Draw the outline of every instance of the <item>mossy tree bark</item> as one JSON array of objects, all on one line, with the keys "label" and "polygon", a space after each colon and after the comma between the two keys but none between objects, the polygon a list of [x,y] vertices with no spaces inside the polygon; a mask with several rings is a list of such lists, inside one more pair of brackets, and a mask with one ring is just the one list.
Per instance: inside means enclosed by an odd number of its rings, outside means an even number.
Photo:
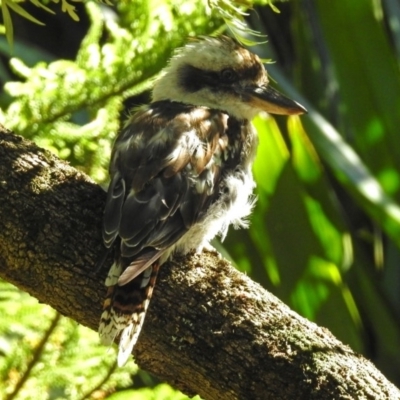
[{"label": "mossy tree bark", "polygon": [[[334,338],[330,332],[304,319],[292,311],[275,297],[235,269],[215,253],[205,252],[200,255],[191,254],[182,258],[177,258],[163,266],[141,336],[134,352],[138,365],[164,379],[188,394],[199,394],[206,399],[400,399],[400,392],[368,361]],[[103,250],[100,231],[105,192],[87,177],[45,150],[0,128],[0,276],[76,321],[96,330],[105,291],[103,282],[111,260],[107,259],[103,269],[97,274],[94,266]]]}]

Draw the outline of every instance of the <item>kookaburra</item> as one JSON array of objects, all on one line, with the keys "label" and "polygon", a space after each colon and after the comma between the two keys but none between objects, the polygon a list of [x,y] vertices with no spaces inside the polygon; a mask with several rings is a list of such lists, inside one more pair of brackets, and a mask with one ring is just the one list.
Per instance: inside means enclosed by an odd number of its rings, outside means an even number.
[{"label": "kookaburra", "polygon": [[135,113],[128,121],[115,142],[111,158],[110,169],[111,180],[105,209],[103,236],[106,248],[115,247],[115,259],[105,283],[108,288],[99,330],[102,343],[109,345],[119,337],[119,366],[126,362],[138,338],[160,266],[174,253],[185,254],[193,250],[200,251],[218,234],[224,237],[230,224],[244,228],[254,202],[253,191],[255,185],[251,171],[258,144],[257,134],[250,121],[261,111],[276,114],[299,115],[306,111],[300,104],[283,96],[269,85],[267,74],[258,56],[250,52],[233,39],[224,36],[216,38],[204,38],[192,41],[177,52],[154,87],[152,102]]}]

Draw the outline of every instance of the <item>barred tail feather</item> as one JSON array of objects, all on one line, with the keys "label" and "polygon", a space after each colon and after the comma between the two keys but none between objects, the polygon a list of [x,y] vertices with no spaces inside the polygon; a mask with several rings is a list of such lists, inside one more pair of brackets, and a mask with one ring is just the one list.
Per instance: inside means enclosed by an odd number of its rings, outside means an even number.
[{"label": "barred tail feather", "polygon": [[156,262],[134,279],[124,286],[119,286],[115,283],[114,285],[110,286],[105,300],[99,328],[99,333],[102,344],[111,345],[116,338],[120,335],[119,345],[118,366],[124,365],[129,357],[138,338],[145,318],[146,313],[154,288],[160,264]]}]

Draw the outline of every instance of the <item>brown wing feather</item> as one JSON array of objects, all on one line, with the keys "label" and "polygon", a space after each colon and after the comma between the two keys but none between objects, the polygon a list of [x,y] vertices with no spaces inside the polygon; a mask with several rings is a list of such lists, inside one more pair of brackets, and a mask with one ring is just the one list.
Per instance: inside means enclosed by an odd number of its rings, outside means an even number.
[{"label": "brown wing feather", "polygon": [[124,269],[130,266],[120,283],[127,283],[145,269],[148,262],[145,257],[136,258],[145,248],[155,254],[150,259],[157,258],[169,247],[179,240],[195,222],[199,220],[216,196],[209,188],[213,186],[219,178],[217,163],[213,163],[213,158],[221,152],[221,138],[225,136],[226,120],[223,113],[171,102],[159,102],[136,114],[119,136],[115,144],[110,165],[111,183],[105,211],[104,228],[103,234],[106,245],[110,247],[117,236],[121,239],[119,252],[124,264]]}]

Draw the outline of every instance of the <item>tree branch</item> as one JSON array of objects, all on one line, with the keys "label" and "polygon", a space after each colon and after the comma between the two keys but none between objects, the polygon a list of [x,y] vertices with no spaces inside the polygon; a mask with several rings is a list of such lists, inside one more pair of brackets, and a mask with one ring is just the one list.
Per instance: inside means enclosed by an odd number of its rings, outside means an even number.
[{"label": "tree branch", "polygon": [[[400,399],[400,392],[368,361],[341,343],[328,331],[301,317],[213,252],[204,252],[200,255],[191,254],[183,258],[176,258],[163,266],[141,336],[134,352],[137,363],[143,368],[164,379],[188,394],[198,394],[207,399]],[[53,155],[30,142],[0,128],[0,276],[56,309],[63,314],[93,329],[97,329],[105,289],[102,283],[112,260],[107,259],[104,268],[97,275],[93,267],[103,251],[100,231],[105,192],[87,177]]]}]

